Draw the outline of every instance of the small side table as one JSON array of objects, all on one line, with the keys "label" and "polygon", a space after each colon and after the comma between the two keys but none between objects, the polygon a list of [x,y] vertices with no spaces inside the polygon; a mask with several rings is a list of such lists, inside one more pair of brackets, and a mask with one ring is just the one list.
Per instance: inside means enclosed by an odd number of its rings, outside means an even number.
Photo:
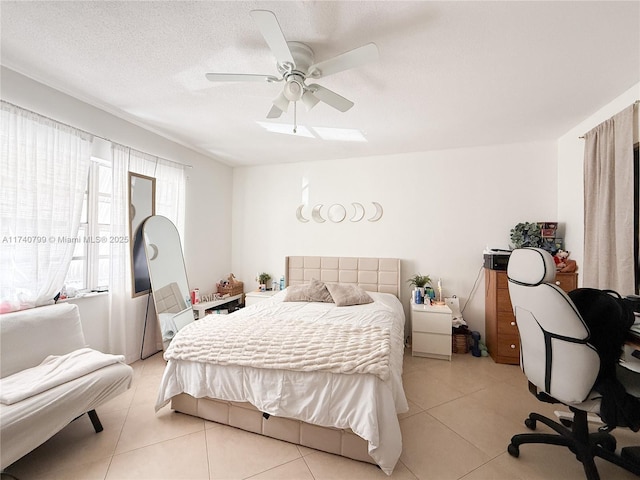
[{"label": "small side table", "polygon": [[249,292],[245,294],[245,307],[249,306],[268,299],[275,295],[278,291],[269,290],[267,291],[255,291]]},{"label": "small side table", "polygon": [[424,305],[411,303],[412,341],[412,355],[432,358],[443,359],[451,361],[452,351],[452,311],[447,305]]},{"label": "small side table", "polygon": [[241,301],[243,294],[238,294],[219,300],[208,302],[203,302],[192,305],[194,312],[197,314],[196,319],[204,318],[207,310],[217,309],[218,308],[235,301]]}]

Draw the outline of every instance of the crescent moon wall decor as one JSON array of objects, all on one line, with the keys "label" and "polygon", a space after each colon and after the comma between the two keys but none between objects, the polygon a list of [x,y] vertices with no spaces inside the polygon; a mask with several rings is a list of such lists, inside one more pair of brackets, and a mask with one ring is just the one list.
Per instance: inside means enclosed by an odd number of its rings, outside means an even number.
[{"label": "crescent moon wall decor", "polygon": [[376,202],[372,202],[374,206],[376,209],[376,213],[372,217],[368,219],[368,221],[373,222],[379,221],[383,214],[383,210],[382,206],[378,203]]},{"label": "crescent moon wall decor", "polygon": [[318,223],[323,223],[326,221],[321,215],[320,210],[322,209],[323,205],[324,204],[318,204],[313,207],[312,212],[312,219]]},{"label": "crescent moon wall decor", "polygon": [[[321,211],[325,204],[317,204],[312,208],[311,217],[316,223],[325,223],[328,219],[333,223],[340,223],[345,220],[347,213],[346,208],[341,204],[335,203],[330,205],[326,212],[326,218],[323,216]],[[365,217],[366,211],[362,203],[356,202],[351,202],[354,210],[353,216],[349,220],[354,223],[362,221]],[[371,202],[375,209],[375,213],[370,217],[366,219],[370,222],[376,222],[380,220],[384,213],[381,205],[377,202]],[[302,223],[308,223],[311,219],[304,216],[303,211],[305,204],[297,206],[296,215],[297,220]]]},{"label": "crescent moon wall decor", "polygon": [[360,203],[356,202],[352,202],[352,204],[354,208],[354,213],[353,217],[349,220],[352,222],[358,222],[364,218],[365,213],[364,206]]},{"label": "crescent moon wall decor", "polygon": [[302,209],[303,209],[305,205],[303,204],[302,204],[297,208],[296,215],[296,216],[299,222],[305,223],[309,222],[309,219],[305,218],[302,213]]}]

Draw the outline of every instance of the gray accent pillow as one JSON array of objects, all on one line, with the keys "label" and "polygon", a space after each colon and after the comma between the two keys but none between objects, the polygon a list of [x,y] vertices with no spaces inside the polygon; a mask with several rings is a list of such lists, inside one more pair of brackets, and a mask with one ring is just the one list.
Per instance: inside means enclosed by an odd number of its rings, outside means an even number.
[{"label": "gray accent pillow", "polygon": [[345,306],[358,305],[371,303],[374,301],[367,292],[358,286],[353,284],[325,284],[337,307],[338,306]]},{"label": "gray accent pillow", "polygon": [[309,284],[292,285],[287,288],[285,297],[283,301],[286,302],[314,302],[333,303],[333,299],[324,283],[314,279],[312,279]]}]

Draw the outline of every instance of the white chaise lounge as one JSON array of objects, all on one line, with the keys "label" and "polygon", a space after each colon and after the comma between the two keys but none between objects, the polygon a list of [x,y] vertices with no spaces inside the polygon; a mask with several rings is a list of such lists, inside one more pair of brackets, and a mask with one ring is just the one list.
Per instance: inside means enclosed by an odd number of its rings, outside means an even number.
[{"label": "white chaise lounge", "polygon": [[0,443],[1,469],[5,468],[47,440],[79,416],[88,413],[96,432],[100,432],[102,427],[95,411],[97,407],[131,387],[133,369],[124,363],[124,357],[104,354],[88,348],[84,337],[77,305],[67,303],[41,307],[0,315]]}]

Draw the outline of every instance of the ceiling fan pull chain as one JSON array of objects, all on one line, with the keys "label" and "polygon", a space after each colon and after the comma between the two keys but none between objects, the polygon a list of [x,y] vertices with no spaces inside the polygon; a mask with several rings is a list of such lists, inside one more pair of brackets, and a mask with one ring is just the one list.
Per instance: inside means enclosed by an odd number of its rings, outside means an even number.
[{"label": "ceiling fan pull chain", "polygon": [[297,133],[297,101],[294,102],[294,124],[293,133]]}]

